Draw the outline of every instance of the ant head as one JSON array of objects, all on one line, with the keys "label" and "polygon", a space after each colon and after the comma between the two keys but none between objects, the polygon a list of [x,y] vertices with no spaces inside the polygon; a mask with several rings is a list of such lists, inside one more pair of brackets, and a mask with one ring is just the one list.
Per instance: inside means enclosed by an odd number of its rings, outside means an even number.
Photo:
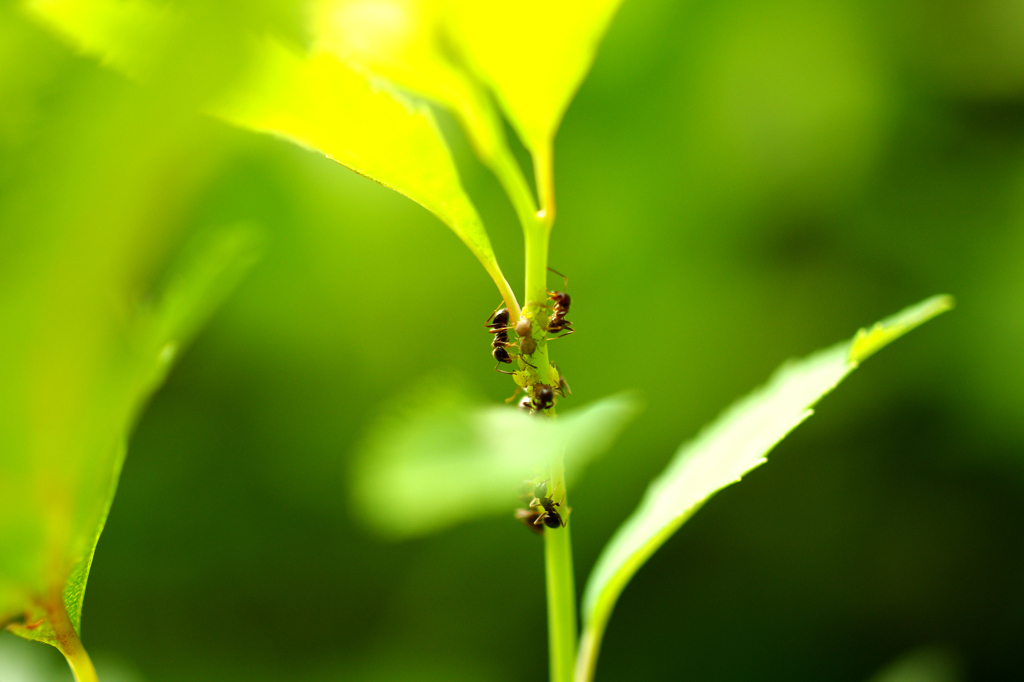
[{"label": "ant head", "polygon": [[505,326],[509,323],[510,315],[507,308],[502,308],[493,314],[491,325],[489,325],[496,328]]}]

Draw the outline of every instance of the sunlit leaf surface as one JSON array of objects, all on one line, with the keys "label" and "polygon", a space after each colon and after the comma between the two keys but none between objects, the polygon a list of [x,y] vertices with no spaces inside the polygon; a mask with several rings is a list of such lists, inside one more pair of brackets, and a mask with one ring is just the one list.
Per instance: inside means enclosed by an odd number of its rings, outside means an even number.
[{"label": "sunlit leaf surface", "polygon": [[409,536],[430,532],[489,513],[511,513],[517,502],[521,482],[547,471],[550,458],[564,451],[567,472],[577,476],[590,459],[606,450],[637,409],[633,400],[625,396],[614,396],[550,419],[531,416],[511,407],[481,407],[456,391],[427,391],[405,406],[398,407],[376,426],[361,454],[353,483],[356,509],[368,524],[391,536]]},{"label": "sunlit leaf surface", "polygon": [[483,88],[457,60],[448,37],[443,3],[426,0],[321,0],[314,3],[313,28],[316,49],[333,54],[342,61],[370,75],[386,78],[393,83],[437,102],[458,116],[482,158],[489,159],[506,144],[502,123]]},{"label": "sunlit leaf surface", "polygon": [[529,0],[512,4],[484,3],[471,0],[449,0],[449,17],[452,40],[469,66],[493,91],[510,122],[534,157],[535,170],[542,205],[549,205],[553,182],[552,155],[553,140],[568,105],[591,67],[600,41],[621,0],[597,0],[586,2],[575,0]]},{"label": "sunlit leaf surface", "polygon": [[949,296],[939,296],[927,300],[877,324],[869,332],[859,331],[852,341],[843,342],[798,361],[784,364],[766,385],[733,405],[694,440],[682,446],[664,473],[652,483],[637,509],[612,538],[599,558],[586,587],[583,602],[585,625],[580,659],[583,665],[595,655],[605,624],[621,591],[639,568],[704,502],[721,489],[740,480],[743,475],[765,462],[768,452],[791,431],[813,413],[811,407],[857,367],[856,360],[867,356],[867,342],[872,352],[917,326],[952,307],[954,301]]},{"label": "sunlit leaf surface", "polygon": [[[336,161],[411,198],[438,216],[470,249],[492,277],[507,302],[512,298],[476,209],[462,187],[452,157],[428,109],[402,97],[382,81],[371,80],[365,70],[358,70],[324,46],[340,49],[337,31],[325,33],[319,47],[304,54],[271,34],[254,35],[227,22],[213,23],[209,14],[141,0],[37,0],[29,5],[32,12],[83,48],[119,70],[149,84],[180,80],[202,84],[180,91],[195,99],[194,89],[203,95],[196,105],[239,126],[279,136],[320,151]],[[212,28],[223,28],[221,41],[196,39],[210,32]],[[450,72],[438,66],[425,80],[431,84]],[[466,84],[453,76],[448,81],[453,89]],[[410,48],[409,58],[420,53]]]},{"label": "sunlit leaf surface", "polygon": [[469,70],[458,52],[452,24],[461,8],[449,8],[444,0],[317,0],[313,5],[311,28],[314,38],[314,49],[334,56],[350,67],[373,78],[382,78],[405,90],[426,98],[447,109],[459,120],[478,156],[495,174],[510,197],[522,221],[535,221],[536,205],[521,168],[509,148],[503,123],[484,84]]}]

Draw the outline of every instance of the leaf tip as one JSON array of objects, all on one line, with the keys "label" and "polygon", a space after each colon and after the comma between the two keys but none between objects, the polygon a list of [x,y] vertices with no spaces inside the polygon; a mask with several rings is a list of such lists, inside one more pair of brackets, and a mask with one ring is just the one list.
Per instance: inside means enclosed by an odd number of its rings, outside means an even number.
[{"label": "leaf tip", "polygon": [[955,299],[949,295],[937,295],[877,323],[869,329],[863,328],[859,330],[852,341],[848,355],[848,362],[855,367],[861,362],[897,338],[936,316],[955,307]]}]

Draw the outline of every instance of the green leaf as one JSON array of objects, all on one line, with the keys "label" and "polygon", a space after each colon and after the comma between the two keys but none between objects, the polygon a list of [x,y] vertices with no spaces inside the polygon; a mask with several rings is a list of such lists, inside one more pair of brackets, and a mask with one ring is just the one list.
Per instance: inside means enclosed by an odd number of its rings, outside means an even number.
[{"label": "green leaf", "polygon": [[563,451],[568,471],[577,476],[589,460],[607,449],[636,411],[635,401],[626,396],[614,396],[551,419],[537,418],[512,407],[481,407],[455,389],[425,389],[394,408],[373,429],[359,455],[353,478],[353,499],[356,513],[379,532],[398,538],[429,533],[484,514],[513,512],[522,480],[545,474],[550,459]]},{"label": "green leaf", "polygon": [[140,341],[140,353],[153,361],[140,367],[139,392],[144,395],[160,384],[182,347],[205,323],[259,259],[263,246],[263,234],[250,224],[239,224],[196,235],[185,247],[165,276],[160,296],[138,315],[135,335]]},{"label": "green leaf", "polygon": [[[375,80],[323,49],[300,55],[271,35],[256,36],[224,22],[215,25],[224,45],[211,40],[196,41],[195,36],[211,32],[209,14],[137,0],[36,0],[28,5],[34,15],[57,29],[77,45],[130,76],[149,83],[175,81],[203,83],[198,89],[204,96],[197,106],[238,126],[276,135],[322,152],[343,165],[405,195],[434,213],[464,242],[492,278],[511,308],[518,308],[500,269],[481,219],[461,185],[455,164],[429,110],[404,98],[382,82]],[[192,92],[181,84],[173,91]]]},{"label": "green leaf", "polygon": [[444,1],[418,0],[320,0],[315,2],[312,26],[315,49],[334,55],[344,63],[372,77],[382,78],[404,89],[429,99],[452,112],[462,125],[478,156],[495,174],[510,197],[521,221],[525,223],[535,220],[536,204],[520,167],[509,147],[503,124],[485,88],[465,67],[454,52],[449,27],[452,14]]},{"label": "green leaf", "polygon": [[[108,343],[80,361],[99,363],[116,357],[106,375],[95,377],[91,386],[64,385],[62,391],[90,393],[72,409],[56,404],[46,416],[46,424],[27,423],[21,429],[46,428],[63,432],[55,440],[65,445],[55,454],[48,439],[33,438],[31,432],[10,432],[0,459],[4,511],[0,519],[0,624],[18,636],[51,644],[65,651],[66,642],[58,635],[64,619],[80,634],[82,603],[95,550],[114,497],[131,427],[147,398],[162,381],[179,347],[184,346],[255,261],[259,242],[256,231],[241,225],[198,236],[170,268],[158,300],[138,311],[123,342],[111,328],[99,331]],[[15,393],[19,388],[29,392],[46,378],[28,375],[8,393],[0,395],[0,405],[32,401]],[[89,376],[89,368],[69,366],[66,379]],[[32,329],[12,315],[4,320],[18,328]],[[83,318],[82,325],[97,325],[97,318]],[[83,435],[74,433],[85,423],[87,430]]]},{"label": "green leaf", "polygon": [[[653,481],[638,508],[611,539],[595,565],[584,594],[583,607],[585,626],[580,653],[580,669],[591,671],[603,631],[616,600],[632,576],[661,545],[717,491],[740,480],[743,475],[765,462],[767,453],[792,430],[812,414],[811,407],[857,367],[857,361],[910,330],[953,306],[953,298],[938,295],[875,325],[870,332],[859,331],[853,339],[781,367],[766,385],[732,406],[694,440],[682,446],[662,476]],[[576,678],[584,681],[590,676],[582,672]]]},{"label": "green leaf", "polygon": [[474,0],[451,0],[448,11],[450,33],[457,49],[472,70],[490,87],[510,122],[533,157],[542,207],[553,215],[553,141],[565,111],[592,64],[600,41],[621,0],[558,1],[526,0],[512,4],[478,2]]},{"label": "green leaf", "polygon": [[314,2],[313,27],[315,49],[332,54],[345,63],[369,75],[383,78],[401,87],[434,101],[450,110],[459,118],[482,159],[491,159],[506,142],[502,124],[486,92],[456,60],[447,44],[443,3],[421,0],[321,0]]}]

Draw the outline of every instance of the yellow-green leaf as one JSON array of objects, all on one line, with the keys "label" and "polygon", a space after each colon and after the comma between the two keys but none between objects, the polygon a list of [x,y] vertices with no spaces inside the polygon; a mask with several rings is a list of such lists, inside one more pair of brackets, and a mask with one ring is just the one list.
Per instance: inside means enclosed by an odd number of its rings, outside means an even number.
[{"label": "yellow-green leaf", "polygon": [[553,198],[553,140],[569,103],[591,67],[600,41],[621,0],[526,0],[512,4],[480,2],[473,0],[448,0],[449,31],[457,49],[471,69],[491,88],[507,117],[534,158],[535,172],[542,206],[550,211]]},{"label": "yellow-green leaf", "polygon": [[520,167],[509,147],[503,124],[484,85],[468,71],[455,52],[449,27],[452,11],[443,0],[318,0],[315,4],[311,29],[316,49],[334,55],[344,63],[372,77],[379,77],[426,98],[449,110],[460,121],[478,156],[498,177],[523,222],[535,221],[536,208],[535,201]]},{"label": "yellow-green leaf", "polygon": [[490,159],[496,153],[494,148],[506,144],[501,122],[485,91],[454,59],[449,46],[447,50],[442,3],[420,0],[320,0],[314,3],[311,28],[316,49],[335,55],[338,59],[368,75],[380,77],[434,101],[453,111],[465,127],[482,159]]},{"label": "yellow-green leaf", "polygon": [[849,360],[854,363],[859,363],[892,341],[935,316],[954,307],[954,299],[949,296],[936,296],[878,322],[869,329],[860,329],[854,338],[849,351]]},{"label": "yellow-green leaf", "polygon": [[662,475],[652,482],[639,506],[607,544],[590,576],[583,598],[584,631],[580,649],[578,682],[590,679],[603,631],[616,600],[633,575],[661,545],[717,491],[740,480],[743,475],[765,462],[768,453],[778,442],[813,413],[812,406],[858,366],[857,361],[920,324],[953,306],[950,296],[936,296],[875,325],[872,332],[859,331],[852,341],[843,342],[798,361],[787,363],[764,386],[733,405],[689,443],[683,445]]},{"label": "yellow-green leaf", "polygon": [[[223,19],[211,26],[210,13],[143,0],[32,0],[29,11],[81,47],[117,69],[147,83],[165,86],[172,92],[197,98],[185,84],[196,83],[201,96],[196,105],[236,125],[279,136],[322,152],[334,160],[405,195],[434,213],[466,244],[488,272],[513,310],[516,302],[500,270],[482,221],[460,182],[453,159],[428,109],[399,96],[394,90],[319,48],[302,54],[270,34],[255,35]],[[196,40],[214,31],[222,40]]]}]

